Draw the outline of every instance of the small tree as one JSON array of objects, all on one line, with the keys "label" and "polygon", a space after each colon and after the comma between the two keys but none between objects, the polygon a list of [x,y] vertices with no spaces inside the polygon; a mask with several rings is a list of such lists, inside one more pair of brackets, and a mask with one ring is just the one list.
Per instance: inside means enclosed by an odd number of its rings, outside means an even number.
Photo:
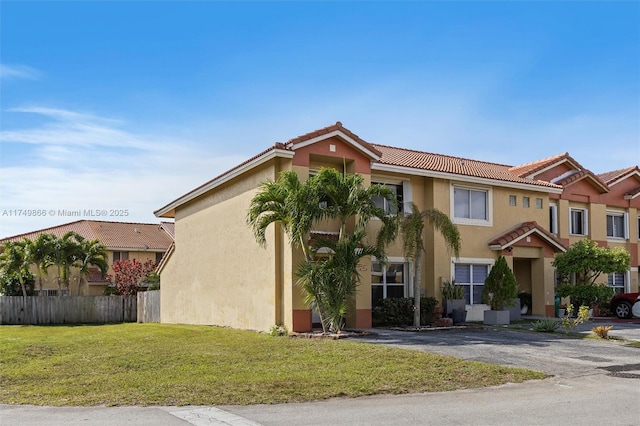
[{"label": "small tree", "polygon": [[107,280],[114,283],[119,294],[126,295],[133,295],[137,294],[140,284],[145,277],[155,269],[156,265],[154,261],[150,260],[143,263],[136,259],[131,260],[116,260],[113,264],[114,277],[107,276]]},{"label": "small tree", "polygon": [[512,306],[517,295],[518,288],[516,280],[504,257],[500,255],[491,270],[484,283],[483,296],[482,295],[483,303],[488,304],[492,310],[503,310],[505,306]]},{"label": "small tree", "polygon": [[572,244],[565,253],[557,254],[553,263],[560,283],[566,284],[570,284],[572,275],[575,275],[575,284],[580,285],[593,284],[601,274],[620,273],[627,271],[629,268],[631,256],[627,250],[622,247],[611,248],[598,246],[596,242],[588,239],[584,239]]}]

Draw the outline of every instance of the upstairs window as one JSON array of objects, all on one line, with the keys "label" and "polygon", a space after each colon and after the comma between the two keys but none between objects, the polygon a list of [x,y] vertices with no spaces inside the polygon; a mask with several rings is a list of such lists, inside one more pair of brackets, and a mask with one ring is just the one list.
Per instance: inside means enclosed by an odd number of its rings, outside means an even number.
[{"label": "upstairs window", "polygon": [[486,226],[491,224],[490,215],[491,217],[491,191],[479,189],[453,186],[453,202],[452,208],[454,215],[454,222],[463,224],[482,225]]},{"label": "upstairs window", "polygon": [[528,197],[523,197],[523,207],[528,208],[530,207],[530,198]]},{"label": "upstairs window", "polygon": [[376,196],[373,200],[376,206],[376,207],[384,209],[385,213],[390,214],[395,214],[403,211],[404,196],[403,185],[386,184],[382,184],[393,192],[395,196],[397,204],[396,206],[392,206],[387,199],[381,196]]},{"label": "upstairs window", "polygon": [[626,213],[622,212],[607,212],[606,222],[607,234],[607,238],[615,238],[626,239],[628,236],[627,217]]},{"label": "upstairs window", "polygon": [[549,204],[549,231],[553,234],[558,234],[558,224],[557,205],[555,204]]},{"label": "upstairs window", "polygon": [[571,208],[570,211],[570,233],[573,235],[587,235],[588,231],[587,210],[583,209]]}]

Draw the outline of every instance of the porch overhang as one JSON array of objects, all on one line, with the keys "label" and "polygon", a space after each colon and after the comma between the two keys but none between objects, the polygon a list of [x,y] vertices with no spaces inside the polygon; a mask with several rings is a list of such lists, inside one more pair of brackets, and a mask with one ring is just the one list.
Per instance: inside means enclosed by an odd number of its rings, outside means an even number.
[{"label": "porch overhang", "polygon": [[558,238],[543,228],[534,221],[522,223],[511,229],[505,233],[489,241],[489,248],[493,250],[507,250],[511,248],[532,235],[539,237],[544,242],[554,249],[554,251],[565,252],[566,248]]}]

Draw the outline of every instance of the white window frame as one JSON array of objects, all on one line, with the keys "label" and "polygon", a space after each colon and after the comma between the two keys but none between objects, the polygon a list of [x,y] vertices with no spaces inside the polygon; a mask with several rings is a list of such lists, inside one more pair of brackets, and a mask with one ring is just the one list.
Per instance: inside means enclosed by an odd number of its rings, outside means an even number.
[{"label": "white window frame", "polygon": [[[374,272],[373,267],[373,263],[379,263],[375,257],[371,257],[371,275],[378,274],[382,277],[382,283],[371,283],[371,286],[382,286],[383,290],[383,299],[388,298],[387,293],[387,285],[390,284],[386,282],[386,269],[389,264],[395,264],[402,263],[405,269],[404,272],[405,279],[403,284],[405,297],[413,297],[413,280],[412,273],[413,269],[411,261],[403,257],[387,257],[386,266],[379,272]],[[391,283],[392,286],[398,284]]]},{"label": "white window frame", "polygon": [[623,211],[619,211],[607,210],[606,217],[607,223],[610,217],[622,217],[623,223],[623,228],[620,236],[615,235],[616,228],[615,227],[615,222],[612,222],[614,235],[608,235],[608,223],[606,225],[607,239],[616,240],[625,240],[629,239],[629,232],[628,213]]},{"label": "white window frame", "polygon": [[550,228],[549,230],[552,234],[557,235],[558,233],[558,208],[556,203],[549,203],[550,225],[549,223]]},{"label": "white window frame", "polygon": [[[456,264],[487,266],[487,277],[490,272],[495,262],[495,259],[479,258],[457,258],[451,257],[451,271],[450,276],[455,278],[455,268]],[[473,304],[473,284],[476,284],[471,282],[470,295],[470,303]],[[457,283],[464,286],[468,284],[462,283]],[[480,300],[479,303],[474,304],[482,304],[482,300]],[[484,285],[484,283],[481,284]]]},{"label": "white window frame", "polygon": [[[402,204],[398,204],[399,210],[406,214],[411,214],[412,194],[412,189],[411,182],[403,180],[399,181],[390,182],[385,179],[379,179],[373,176],[371,184],[377,184],[387,186],[402,186],[402,196],[403,200]],[[394,214],[390,210],[387,199],[383,199],[383,208],[387,214]]]},{"label": "white window frame", "polygon": [[[570,207],[569,212],[569,231],[570,235],[585,236],[589,236],[588,225],[588,210],[585,208]],[[573,211],[578,212],[578,211],[582,212],[582,224],[583,230],[582,228],[583,233],[579,234],[573,232]]]},{"label": "white window frame", "polygon": [[[455,183],[450,186],[450,214],[453,223],[463,225],[488,226],[493,226],[493,204],[492,189],[487,187],[482,187]],[[459,189],[471,191],[482,192],[486,193],[485,204],[487,219],[478,219],[455,217],[455,189]]]},{"label": "white window frame", "polygon": [[612,276],[613,275],[614,277],[614,281],[615,281],[615,274],[608,274],[607,279],[607,285],[615,290],[616,289],[622,289],[621,293],[630,292],[630,271],[626,271],[623,273],[618,273],[623,276],[623,281],[622,286],[618,285],[615,285],[615,282],[614,283],[614,285],[610,284],[609,280]]}]

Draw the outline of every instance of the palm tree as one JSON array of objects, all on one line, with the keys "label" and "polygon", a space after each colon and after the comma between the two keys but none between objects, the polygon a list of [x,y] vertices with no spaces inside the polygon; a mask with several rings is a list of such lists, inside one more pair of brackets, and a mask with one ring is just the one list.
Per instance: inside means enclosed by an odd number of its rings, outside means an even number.
[{"label": "palm tree", "polygon": [[256,239],[262,246],[266,243],[265,235],[266,229],[271,223],[279,223],[287,235],[292,246],[301,248],[307,262],[312,259],[308,242],[308,238],[314,222],[321,218],[320,198],[314,181],[310,179],[303,184],[294,171],[283,171],[276,181],[266,181],[259,186],[258,191],[251,201],[247,216],[247,222],[252,228]]},{"label": "palm tree", "polygon": [[25,284],[25,277],[29,277],[30,273],[29,268],[31,264],[31,254],[29,240],[25,239],[22,241],[11,241],[4,244],[3,250],[0,254],[0,270],[2,270],[3,274],[16,276],[20,284],[26,308],[26,302],[27,294]]},{"label": "palm tree", "polygon": [[79,249],[80,245],[76,242],[83,237],[72,231],[65,233],[62,238],[57,238],[54,242],[52,250],[52,256],[53,264],[56,265],[57,273],[58,295],[61,296],[63,283],[68,290],[69,286],[70,269],[80,257]]},{"label": "palm tree", "polygon": [[420,327],[420,297],[422,266],[422,253],[425,252],[423,237],[424,233],[425,221],[431,225],[435,231],[439,231],[444,238],[447,249],[452,251],[458,258],[461,244],[459,232],[455,224],[453,224],[447,215],[439,210],[435,209],[426,209],[422,211],[413,203],[411,203],[411,213],[403,218],[401,224],[401,234],[403,238],[403,249],[405,256],[413,261],[414,272],[413,270],[414,282],[413,288],[414,294],[414,326]]},{"label": "palm tree", "polygon": [[36,268],[36,273],[38,281],[38,286],[41,292],[42,291],[43,283],[42,284],[43,275],[47,274],[48,268],[54,264],[53,257],[53,253],[56,237],[52,234],[40,234],[35,240],[31,242],[32,259],[31,259]]},{"label": "palm tree", "polygon": [[[272,223],[279,223],[288,236],[292,246],[301,248],[305,259],[298,267],[299,282],[307,294],[307,303],[318,310],[325,332],[328,328],[338,331],[343,323],[337,317],[344,318],[347,303],[354,294],[358,279],[357,266],[359,259],[375,252],[384,263],[383,247],[395,238],[397,231],[397,222],[374,204],[373,196],[382,196],[395,204],[395,198],[389,189],[381,185],[374,185],[365,189],[362,177],[358,175],[343,174],[334,169],[322,168],[318,173],[302,183],[294,171],[283,171],[276,181],[263,182],[252,200],[247,216],[247,222],[252,228],[258,242],[264,245],[266,228]],[[339,219],[340,225],[338,241],[315,240],[310,246],[309,237],[313,226],[323,219]],[[364,244],[367,224],[372,217],[379,217],[383,224],[376,238],[376,245],[370,248]],[[316,254],[320,247],[327,247],[332,254],[327,258],[319,259]],[[347,234],[347,225],[351,219],[355,219],[354,232]],[[354,260],[356,249],[360,256]]]},{"label": "palm tree", "polygon": [[108,270],[107,252],[106,248],[98,239],[90,240],[85,239],[78,235],[76,238],[79,244],[78,256],[79,256],[75,265],[78,269],[79,274],[78,279],[78,296],[80,296],[81,288],[87,277],[90,271],[90,266],[98,267],[103,277]]}]

